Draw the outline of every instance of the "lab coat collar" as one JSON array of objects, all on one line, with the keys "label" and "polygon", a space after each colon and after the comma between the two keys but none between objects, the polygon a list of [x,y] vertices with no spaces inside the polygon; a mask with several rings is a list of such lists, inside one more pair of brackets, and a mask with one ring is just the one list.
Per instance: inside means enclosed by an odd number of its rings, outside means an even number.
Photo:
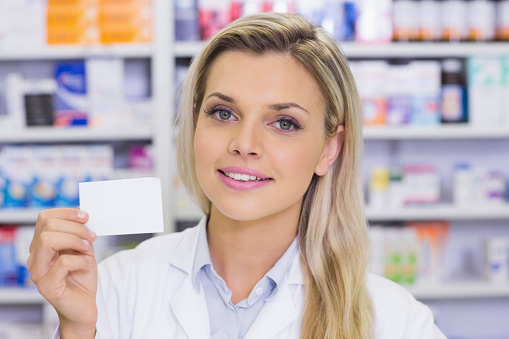
[{"label": "lab coat collar", "polygon": [[193,269],[194,261],[199,235],[200,230],[206,227],[206,223],[207,221],[206,217],[202,217],[197,226],[184,230],[182,236],[182,240],[177,246],[174,253],[170,256],[170,264],[180,269],[186,273],[191,274]]},{"label": "lab coat collar", "polygon": [[[201,228],[206,226],[206,219],[204,216],[196,227],[186,230],[174,253],[170,256],[170,264],[187,273],[180,286],[170,301],[170,305],[180,325],[189,339],[205,339],[210,338],[210,326],[205,297],[202,289],[196,290],[192,281],[192,274],[194,262],[194,256]],[[303,285],[303,278],[300,266],[300,255],[297,253],[280,288],[274,297],[268,300],[254,321],[244,339],[272,338],[289,326],[300,315],[290,288],[291,285]]]}]

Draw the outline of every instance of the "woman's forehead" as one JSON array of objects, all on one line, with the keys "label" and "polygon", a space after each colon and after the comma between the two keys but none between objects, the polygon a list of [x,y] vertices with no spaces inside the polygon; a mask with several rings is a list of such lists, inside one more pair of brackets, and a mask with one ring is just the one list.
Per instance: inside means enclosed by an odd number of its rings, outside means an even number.
[{"label": "woman's forehead", "polygon": [[288,54],[270,53],[259,55],[251,53],[235,51],[229,51],[221,54],[212,64],[207,78],[205,98],[214,92],[220,92],[237,100],[248,99],[267,100],[271,102],[299,102],[313,110],[324,110],[323,95],[317,82],[304,66]]}]

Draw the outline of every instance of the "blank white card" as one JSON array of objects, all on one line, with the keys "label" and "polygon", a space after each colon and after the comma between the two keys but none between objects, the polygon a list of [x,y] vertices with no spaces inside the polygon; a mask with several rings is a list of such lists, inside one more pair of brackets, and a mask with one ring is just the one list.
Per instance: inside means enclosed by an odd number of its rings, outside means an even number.
[{"label": "blank white card", "polygon": [[161,186],[160,178],[150,177],[142,178],[93,182],[79,183],[79,191],[80,209],[87,212],[90,216],[86,226],[98,235],[114,235],[164,232]]}]

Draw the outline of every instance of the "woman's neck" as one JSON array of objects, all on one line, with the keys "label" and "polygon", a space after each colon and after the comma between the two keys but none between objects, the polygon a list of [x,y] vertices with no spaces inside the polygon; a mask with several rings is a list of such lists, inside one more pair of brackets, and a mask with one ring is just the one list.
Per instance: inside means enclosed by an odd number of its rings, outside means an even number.
[{"label": "woman's neck", "polygon": [[274,216],[265,217],[258,220],[243,221],[233,220],[225,216],[218,210],[213,205],[208,223],[207,237],[212,261],[216,271],[224,280],[232,292],[232,302],[236,303],[248,297],[253,287],[275,264],[288,248],[296,236],[300,211],[288,210]]}]

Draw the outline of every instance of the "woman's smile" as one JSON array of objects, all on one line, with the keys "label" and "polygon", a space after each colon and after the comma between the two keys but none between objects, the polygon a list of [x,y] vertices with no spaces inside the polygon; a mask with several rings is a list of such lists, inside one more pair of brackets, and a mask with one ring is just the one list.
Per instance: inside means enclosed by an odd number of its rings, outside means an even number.
[{"label": "woman's smile", "polygon": [[232,189],[237,190],[249,190],[259,188],[271,183],[273,179],[264,175],[259,172],[249,168],[234,167],[232,166],[230,167],[226,167],[218,170],[218,174],[225,185]]}]

